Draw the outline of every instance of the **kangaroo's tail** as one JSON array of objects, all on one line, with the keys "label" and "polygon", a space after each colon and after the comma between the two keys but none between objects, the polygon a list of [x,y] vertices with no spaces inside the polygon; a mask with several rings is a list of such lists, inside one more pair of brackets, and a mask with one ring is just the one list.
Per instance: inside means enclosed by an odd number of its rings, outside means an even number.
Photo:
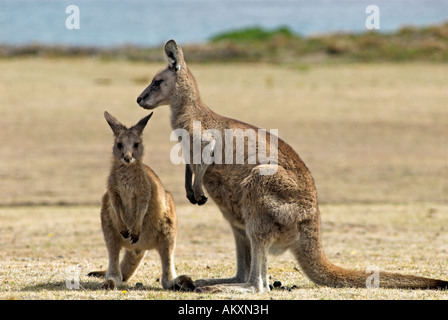
[{"label": "kangaroo's tail", "polygon": [[433,279],[410,275],[406,275],[395,273],[380,272],[377,274],[379,282],[375,283],[369,277],[373,274],[360,271],[345,269],[334,265],[327,260],[321,247],[320,234],[320,217],[314,221],[308,221],[299,225],[300,237],[296,245],[293,249],[294,254],[304,272],[311,280],[317,284],[333,287],[366,287],[372,284],[381,288],[431,289],[448,289],[448,281]]}]

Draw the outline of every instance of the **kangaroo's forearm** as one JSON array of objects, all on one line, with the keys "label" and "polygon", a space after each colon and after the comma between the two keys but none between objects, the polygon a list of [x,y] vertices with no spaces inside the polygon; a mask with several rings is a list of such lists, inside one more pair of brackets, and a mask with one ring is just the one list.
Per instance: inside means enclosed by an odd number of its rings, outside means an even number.
[{"label": "kangaroo's forearm", "polygon": [[202,165],[197,165],[194,172],[193,189],[195,192],[201,190],[202,188],[202,181],[204,174],[208,167],[208,165],[204,164],[200,164]]},{"label": "kangaroo's forearm", "polygon": [[192,176],[193,176],[191,168],[189,164],[186,164],[185,171],[185,187],[187,194],[193,190],[192,187]]},{"label": "kangaroo's forearm", "polygon": [[193,191],[192,181],[193,175],[192,170],[190,164],[186,164],[185,173],[185,182],[186,196],[189,201],[193,204],[197,204],[197,202],[194,195],[194,189]]},{"label": "kangaroo's forearm", "polygon": [[200,164],[202,165],[195,165],[194,168],[194,175],[193,188],[192,186],[193,191],[193,195],[197,204],[202,205],[207,201],[207,197],[205,197],[202,187],[202,181],[204,174],[208,167],[208,165],[204,164]]},{"label": "kangaroo's forearm", "polygon": [[117,226],[122,225],[124,225],[123,212],[123,208],[122,203],[118,194],[112,191],[109,192],[110,196],[110,203],[112,208],[111,212],[113,216],[112,218]]},{"label": "kangaroo's forearm", "polygon": [[145,202],[141,202],[137,203],[137,205],[135,213],[132,217],[133,218],[130,222],[129,229],[132,230],[140,231],[143,223],[144,216],[146,215],[148,208],[149,203],[150,202],[146,201]]},{"label": "kangaroo's forearm", "polygon": [[136,243],[139,239],[141,232],[142,232],[143,220],[147,212],[148,208],[148,202],[142,202],[144,203],[139,203],[137,204],[137,208],[135,214],[133,217],[134,219],[132,225],[129,226],[128,229],[130,232],[131,244],[132,244]]}]

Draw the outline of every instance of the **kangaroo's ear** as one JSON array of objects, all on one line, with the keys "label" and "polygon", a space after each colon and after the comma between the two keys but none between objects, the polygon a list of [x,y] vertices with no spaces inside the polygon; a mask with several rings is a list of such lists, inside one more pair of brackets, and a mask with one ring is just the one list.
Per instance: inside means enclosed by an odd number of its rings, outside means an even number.
[{"label": "kangaroo's ear", "polygon": [[175,41],[171,39],[165,45],[165,52],[167,56],[168,60],[169,67],[175,71],[177,71],[181,69],[185,62],[184,63],[183,53],[181,48]]},{"label": "kangaroo's ear", "polygon": [[120,122],[114,117],[106,111],[104,113],[105,118],[112,130],[115,136],[117,136],[123,131],[128,129]]},{"label": "kangaroo's ear", "polygon": [[141,135],[147,123],[153,114],[153,112],[152,111],[149,115],[142,119],[135,125],[131,128],[136,131],[138,135]]}]

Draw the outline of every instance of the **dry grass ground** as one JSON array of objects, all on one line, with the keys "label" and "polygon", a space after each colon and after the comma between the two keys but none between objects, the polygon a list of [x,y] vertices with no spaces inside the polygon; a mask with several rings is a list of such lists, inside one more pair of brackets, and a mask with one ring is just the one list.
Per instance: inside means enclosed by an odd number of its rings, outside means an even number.
[{"label": "dry grass ground", "polygon": [[[447,299],[448,293],[440,291],[376,289],[335,289],[316,286],[305,277],[290,253],[269,258],[269,273],[272,283],[277,280],[287,287],[298,286],[291,291],[277,290],[262,294],[196,293],[184,293],[164,291],[157,280],[161,274],[160,259],[155,251],[148,252],[136,274],[118,290],[108,291],[101,290],[101,279],[86,277],[87,272],[107,267],[107,254],[102,235],[99,220],[99,208],[91,206],[53,207],[39,207],[0,208],[2,250],[0,254],[0,299],[256,299]],[[378,267],[381,282],[381,271],[391,271],[446,279],[448,267],[448,205],[432,204],[414,205],[326,205],[322,207],[323,217],[323,244],[329,259],[337,265],[362,270],[374,266]],[[235,254],[230,229],[214,205],[199,207],[180,205],[177,209],[180,224],[175,260],[177,274],[187,274],[196,278],[233,276],[235,271]],[[79,289],[68,289],[65,281],[73,282],[79,276]],[[141,287],[135,286],[138,282],[143,283]]]},{"label": "dry grass ground", "polygon": [[[448,196],[448,107],[448,72],[445,65],[433,64],[388,64],[285,67],[266,65],[231,65],[190,65],[198,80],[203,99],[218,113],[240,119],[266,129],[279,129],[279,135],[297,151],[313,173],[322,202],[331,203],[446,201]],[[76,203],[89,204],[99,203],[109,168],[112,134],[103,116],[106,109],[125,123],[132,124],[149,113],[136,105],[136,98],[162,65],[111,61],[60,59],[19,59],[15,60],[0,60],[0,119],[2,155],[0,162],[0,201],[1,205],[16,204]],[[160,176],[168,189],[173,192],[177,203],[185,202],[182,179],[183,167],[172,165],[168,154],[175,143],[170,141],[169,107],[158,108],[145,132],[146,160]]]},{"label": "dry grass ground", "polygon": [[[445,64],[360,64],[283,66],[263,65],[211,65],[190,65],[198,80],[203,99],[217,112],[269,129],[279,129],[279,135],[297,151],[314,174],[322,206],[324,248],[331,261],[341,266],[362,269],[375,264],[380,269],[447,279],[448,173],[448,74]],[[84,277],[87,271],[107,266],[107,257],[99,222],[99,205],[109,168],[112,134],[103,117],[103,111],[107,110],[125,123],[132,124],[148,113],[137,106],[135,99],[162,65],[88,59],[12,59],[0,61],[0,201],[0,298],[49,299],[412,299],[447,299],[447,293],[403,290],[333,289],[317,287],[304,278],[290,254],[271,258],[269,272],[272,278],[288,286],[297,285],[299,289],[253,295],[175,293],[162,291],[159,281],[160,265],[156,252],[149,253],[135,276],[122,290],[102,292],[99,280]],[[171,164],[169,154],[174,142],[170,141],[169,108],[163,107],[156,110],[145,132],[145,161],[157,172],[167,188],[173,192],[177,207],[180,229],[176,254],[177,271],[197,278],[231,276],[235,269],[233,241],[230,230],[211,201],[201,208],[187,204],[183,189],[183,167]],[[67,290],[65,282],[69,268],[78,265],[81,273],[79,290]],[[144,283],[142,288],[134,288],[137,282]]]}]

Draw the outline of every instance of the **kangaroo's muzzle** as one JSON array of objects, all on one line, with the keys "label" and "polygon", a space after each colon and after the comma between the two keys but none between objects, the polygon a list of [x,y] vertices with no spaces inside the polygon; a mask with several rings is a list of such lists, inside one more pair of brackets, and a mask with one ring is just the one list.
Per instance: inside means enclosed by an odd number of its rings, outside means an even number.
[{"label": "kangaroo's muzzle", "polygon": [[134,159],[131,153],[125,153],[122,158],[122,161],[126,164],[130,164],[134,162]]}]

